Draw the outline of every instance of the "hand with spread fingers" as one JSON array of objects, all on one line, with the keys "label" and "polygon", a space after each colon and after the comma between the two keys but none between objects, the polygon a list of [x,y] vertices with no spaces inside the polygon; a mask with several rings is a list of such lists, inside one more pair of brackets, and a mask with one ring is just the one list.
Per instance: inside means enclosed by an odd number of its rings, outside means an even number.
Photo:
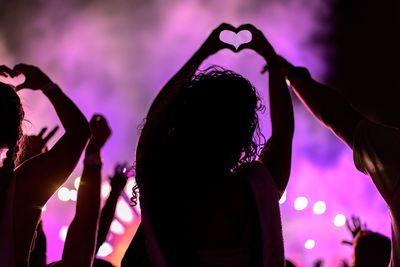
[{"label": "hand with spread fingers", "polygon": [[13,70],[12,70],[8,67],[5,65],[0,65],[0,76],[7,77],[13,77],[14,75],[14,74]]}]

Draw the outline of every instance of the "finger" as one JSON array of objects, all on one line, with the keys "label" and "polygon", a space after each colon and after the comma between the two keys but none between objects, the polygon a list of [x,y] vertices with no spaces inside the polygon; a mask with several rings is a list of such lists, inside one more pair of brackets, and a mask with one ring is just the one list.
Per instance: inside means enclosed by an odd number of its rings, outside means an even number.
[{"label": "finger", "polygon": [[37,136],[42,139],[42,138],[44,134],[47,130],[47,127],[43,127],[40,132],[39,132]]},{"label": "finger", "polygon": [[260,30],[253,25],[251,24],[244,24],[240,25],[237,29],[238,31],[245,30],[249,30],[251,32],[259,32]]},{"label": "finger", "polygon": [[16,86],[16,91],[17,91],[28,88],[28,84],[24,82],[24,83],[21,84]]},{"label": "finger", "polygon": [[55,126],[48,134],[44,139],[43,137],[43,142],[46,144],[55,134],[58,130],[59,128],[59,126]]},{"label": "finger", "polygon": [[237,52],[239,52],[245,49],[250,49],[254,48],[252,46],[252,42],[248,42],[250,43],[245,43],[240,45],[237,50]]},{"label": "finger", "polygon": [[344,244],[352,245],[354,244],[350,241],[346,240],[342,240],[341,243]]},{"label": "finger", "polygon": [[235,46],[231,44],[226,43],[221,41],[221,49],[228,49],[234,52],[235,52],[237,51]]},{"label": "finger", "polygon": [[0,68],[0,75],[5,77],[12,76],[13,72],[10,68],[5,65],[1,65]]},{"label": "finger", "polygon": [[236,32],[237,29],[233,26],[231,24],[225,23],[223,23],[219,25],[216,29],[218,31],[228,30],[231,31]]}]

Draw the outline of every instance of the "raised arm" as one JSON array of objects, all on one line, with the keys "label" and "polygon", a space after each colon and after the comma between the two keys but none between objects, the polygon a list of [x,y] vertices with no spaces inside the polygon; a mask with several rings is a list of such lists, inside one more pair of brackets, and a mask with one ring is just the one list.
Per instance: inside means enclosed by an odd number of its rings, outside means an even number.
[{"label": "raised arm", "polygon": [[25,88],[29,88],[33,90],[41,90],[47,97],[54,107],[65,130],[64,134],[54,146],[49,151],[32,158],[26,161],[15,170],[15,177],[16,181],[15,190],[14,213],[14,236],[15,260],[17,266],[27,266],[32,239],[41,213],[41,208],[58,188],[68,177],[75,167],[90,136],[90,130],[87,121],[81,112],[69,98],[62,92],[60,88],[49,79],[41,70],[36,67],[23,64],[19,64],[13,70],[13,75],[23,74],[25,77],[25,82],[17,87],[17,91]]},{"label": "raised arm", "polygon": [[101,211],[98,231],[97,238],[96,253],[100,247],[106,239],[108,233],[112,222],[113,221],[116,208],[119,197],[125,186],[127,182],[128,176],[127,172],[128,166],[127,164],[117,164],[115,168],[114,175],[110,178],[111,190],[109,195]]},{"label": "raised arm", "polygon": [[261,31],[256,28],[252,25],[247,24],[239,27],[238,30],[249,30],[252,34],[252,42],[239,46],[239,50],[246,48],[252,49],[264,58],[268,64],[269,76],[269,99],[270,115],[272,130],[272,134],[267,143],[263,149],[260,159],[267,167],[271,173],[280,194],[282,195],[287,185],[289,179],[291,166],[292,141],[294,130],[294,123],[292,102],[285,78],[284,70],[279,67],[279,59],[273,48]]},{"label": "raised arm", "polygon": [[163,111],[164,108],[169,105],[176,95],[178,94],[182,84],[192,79],[202,62],[210,56],[225,48],[232,49],[230,50],[235,51],[235,47],[229,44],[222,42],[219,37],[220,33],[225,30],[230,30],[234,31],[236,30],[233,26],[226,23],[224,23],[215,28],[206,40],[201,46],[194,54],[184,65],[167,83],[162,89],[157,96],[153,102],[150,108],[148,113],[148,117],[159,112]]},{"label": "raised arm", "polygon": [[84,167],[78,191],[75,216],[70,225],[66,238],[61,262],[63,266],[86,267],[91,267],[95,256],[95,248],[97,233],[98,220],[100,205],[101,169],[102,165],[100,153],[101,149],[109,137],[111,133],[110,129],[105,118],[100,115],[94,115],[90,122],[92,133],[93,135],[87,147],[84,163]]},{"label": "raised arm", "polygon": [[49,79],[41,70],[36,67],[23,64],[19,64],[14,69],[15,72],[24,74],[26,78],[25,82],[17,87],[17,91],[26,88],[30,88],[34,90],[41,90],[51,102],[65,130],[64,134],[50,150],[42,154],[27,161],[16,170],[16,177],[21,183],[21,190],[25,189],[29,191],[30,202],[37,206],[43,206],[55,191],[63,184],[75,167],[78,161],[90,135],[90,130],[86,119],[76,105],[62,92],[60,88]]},{"label": "raised arm", "polygon": [[343,96],[342,96],[336,91],[314,80],[305,68],[294,67],[293,65],[285,61],[288,75],[291,85],[291,87],[302,102],[314,115],[317,119],[321,121],[325,126],[329,128],[352,149],[353,147],[353,142],[355,129],[359,121],[363,119],[363,116],[356,111]]}]

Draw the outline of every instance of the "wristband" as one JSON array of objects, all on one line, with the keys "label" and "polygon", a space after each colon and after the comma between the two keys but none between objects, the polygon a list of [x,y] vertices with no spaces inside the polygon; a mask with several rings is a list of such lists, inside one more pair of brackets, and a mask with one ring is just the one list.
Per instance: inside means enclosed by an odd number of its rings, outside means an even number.
[{"label": "wristband", "polygon": [[102,166],[102,162],[103,164],[101,157],[98,155],[93,154],[91,155],[86,155],[84,161],[84,165],[89,165]]}]

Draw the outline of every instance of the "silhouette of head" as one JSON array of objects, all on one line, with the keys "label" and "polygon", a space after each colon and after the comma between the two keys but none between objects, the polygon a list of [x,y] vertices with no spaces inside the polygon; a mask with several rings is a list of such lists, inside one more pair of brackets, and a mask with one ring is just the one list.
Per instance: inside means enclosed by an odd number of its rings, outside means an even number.
[{"label": "silhouette of head", "polygon": [[0,82],[0,122],[1,126],[0,137],[0,148],[9,148],[10,145],[15,145],[18,141],[22,134],[21,125],[24,114],[21,103],[20,99],[13,88],[5,84]]},{"label": "silhouette of head", "polygon": [[21,126],[24,115],[20,99],[12,87],[0,82],[0,123],[1,127],[0,132],[0,149],[8,148],[6,157],[2,162],[2,166],[0,169],[0,212],[3,210],[4,200],[11,179],[14,167],[14,162],[18,149],[18,143],[22,135],[22,131]]},{"label": "silhouette of head", "polygon": [[249,81],[238,74],[221,68],[213,67],[197,74],[191,81],[184,85],[182,92],[176,97],[172,108],[170,134],[179,157],[193,167],[192,163],[205,163],[211,166],[230,170],[238,167],[241,163],[248,162],[255,158],[258,148],[257,141],[253,137],[256,131],[256,138],[261,136],[259,128],[257,111],[262,109],[256,90]]},{"label": "silhouette of head", "polygon": [[388,266],[390,261],[391,247],[391,243],[389,238],[378,233],[366,230],[362,230],[356,236],[353,244],[354,246],[354,267],[367,267],[371,266],[376,267],[384,267]]}]

